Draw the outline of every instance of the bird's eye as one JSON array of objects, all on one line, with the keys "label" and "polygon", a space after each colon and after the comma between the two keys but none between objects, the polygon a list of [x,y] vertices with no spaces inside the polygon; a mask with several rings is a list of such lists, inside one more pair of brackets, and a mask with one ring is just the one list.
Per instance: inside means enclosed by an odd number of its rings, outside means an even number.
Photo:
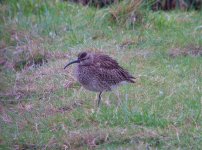
[{"label": "bird's eye", "polygon": [[79,58],[82,59],[82,58],[86,57],[87,53],[85,52],[84,52],[80,54]]}]

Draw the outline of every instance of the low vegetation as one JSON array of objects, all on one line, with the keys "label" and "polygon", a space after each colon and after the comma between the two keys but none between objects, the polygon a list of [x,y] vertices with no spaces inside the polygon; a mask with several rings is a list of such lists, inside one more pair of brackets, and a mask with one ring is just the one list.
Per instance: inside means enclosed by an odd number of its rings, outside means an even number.
[{"label": "low vegetation", "polygon": [[[184,12],[177,10],[167,12],[159,11],[153,12],[136,4],[134,14],[141,19],[137,22],[130,22],[131,12],[126,14],[122,7],[115,5],[100,9],[79,5],[74,3],[57,1],[45,1],[11,0],[1,2],[0,9],[0,135],[0,149],[115,149],[119,148],[126,149],[200,149],[202,145],[202,69],[202,12],[192,10]],[[117,97],[112,93],[104,93],[100,109],[96,108],[96,94],[85,90],[77,83],[73,75],[73,66],[66,70],[62,69],[66,63],[76,57],[78,53],[85,50],[106,53],[114,58],[125,68],[137,77],[136,83],[122,86],[118,88],[122,101],[121,105],[117,106]]]}]

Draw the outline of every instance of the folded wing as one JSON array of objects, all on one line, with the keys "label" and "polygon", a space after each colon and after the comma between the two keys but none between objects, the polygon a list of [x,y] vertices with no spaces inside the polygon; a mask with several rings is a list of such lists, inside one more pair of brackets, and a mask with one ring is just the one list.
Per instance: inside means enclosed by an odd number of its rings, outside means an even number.
[{"label": "folded wing", "polygon": [[99,79],[100,80],[101,80],[108,83],[108,84],[113,85],[117,84],[123,81],[126,81],[132,83],[136,83],[134,82],[136,81],[132,80],[136,78],[131,75],[117,63],[117,61],[106,55],[98,55],[94,61],[96,62],[94,63],[96,68],[95,69],[97,75]]}]

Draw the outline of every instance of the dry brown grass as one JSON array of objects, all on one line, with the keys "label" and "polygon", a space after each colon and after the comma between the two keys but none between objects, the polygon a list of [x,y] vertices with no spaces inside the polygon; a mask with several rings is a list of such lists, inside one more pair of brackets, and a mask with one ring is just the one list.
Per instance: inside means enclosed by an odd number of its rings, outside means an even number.
[{"label": "dry brown grass", "polygon": [[1,41],[0,50],[0,65],[2,65],[7,68],[13,68],[18,71],[22,70],[23,69],[27,69],[31,66],[35,66],[34,67],[40,66],[48,62],[49,59],[63,59],[67,58],[66,53],[59,51],[60,50],[51,52],[46,49],[45,48],[45,42],[49,42],[50,41],[43,39],[45,38],[37,37],[33,36],[30,32],[23,30],[17,30],[15,26],[10,28],[12,29],[7,29],[10,37],[10,42],[15,46],[6,46],[11,43],[7,43],[3,40]]},{"label": "dry brown grass", "polygon": [[141,16],[139,12],[140,7],[143,1],[144,0],[131,0],[127,1],[124,1],[116,5],[109,10],[111,11],[109,11],[112,16],[112,20],[114,20],[118,23],[125,24],[127,23],[127,21],[132,24],[133,24],[140,21],[141,20]]},{"label": "dry brown grass", "polygon": [[202,56],[202,47],[197,47],[195,46],[191,45],[184,48],[179,49],[181,48],[175,48],[170,50],[169,52],[169,56],[171,57],[186,56],[192,56],[194,57],[198,56]]},{"label": "dry brown grass", "polygon": [[[37,37],[32,36],[28,31],[22,30],[19,31],[15,26],[13,26],[9,29],[6,29],[4,30],[8,30],[8,35],[10,39],[10,43],[6,43],[3,39],[2,41],[1,48],[0,54],[1,52],[1,64],[5,64],[5,67],[10,66],[17,70],[22,70],[20,69],[26,68],[32,65],[41,65],[46,62],[47,62],[47,58],[46,56],[44,47],[42,42],[44,39]],[[6,45],[11,45],[10,44],[14,46],[8,46]]]},{"label": "dry brown grass", "polygon": [[[37,37],[37,38],[27,31],[23,30],[17,30],[15,26],[11,26],[13,27],[7,29],[10,36],[10,39],[14,46],[8,46],[9,43],[5,43],[3,39],[1,43],[0,56],[0,64],[3,69],[13,70],[17,74],[12,84],[9,85],[1,79],[2,89],[0,96],[9,99],[7,102],[14,103],[18,102],[23,99],[37,93],[42,93],[40,94],[49,93],[55,91],[60,88],[60,84],[56,84],[55,81],[51,80],[52,76],[56,75],[61,76],[65,73],[63,69],[64,62],[67,57],[66,53],[59,51],[55,51],[51,52],[45,49],[44,44],[44,39]],[[46,65],[42,66],[50,60],[53,64],[51,67]],[[33,68],[36,68],[39,67],[37,70],[32,73]],[[54,60],[57,60],[60,59],[60,61],[54,63]],[[74,83],[70,77],[71,81],[66,81]],[[43,78],[42,82],[39,80]],[[43,84],[43,87],[40,85]]]},{"label": "dry brown grass", "polygon": [[150,148],[163,141],[163,140],[166,141],[171,140],[167,137],[160,135],[157,131],[144,128],[140,126],[131,126],[130,129],[124,128],[112,128],[114,129],[109,128],[103,129],[97,128],[93,128],[86,130],[81,130],[71,131],[64,134],[62,142],[63,142],[65,146],[71,149],[80,149],[84,146],[86,145],[89,149],[96,149],[99,145],[108,144],[118,143],[122,144],[127,143],[131,143],[135,144],[133,148],[144,147],[145,147],[147,139],[148,140],[154,141],[154,145],[147,146],[150,147]]}]

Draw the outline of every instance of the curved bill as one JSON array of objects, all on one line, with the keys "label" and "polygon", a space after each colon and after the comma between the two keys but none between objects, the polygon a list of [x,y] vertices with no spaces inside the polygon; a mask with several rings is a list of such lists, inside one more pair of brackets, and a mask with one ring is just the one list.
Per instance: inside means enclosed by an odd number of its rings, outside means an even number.
[{"label": "curved bill", "polygon": [[74,60],[76,61],[73,61],[67,64],[64,68],[64,69],[70,65],[74,63],[79,63],[81,61],[78,60]]}]

